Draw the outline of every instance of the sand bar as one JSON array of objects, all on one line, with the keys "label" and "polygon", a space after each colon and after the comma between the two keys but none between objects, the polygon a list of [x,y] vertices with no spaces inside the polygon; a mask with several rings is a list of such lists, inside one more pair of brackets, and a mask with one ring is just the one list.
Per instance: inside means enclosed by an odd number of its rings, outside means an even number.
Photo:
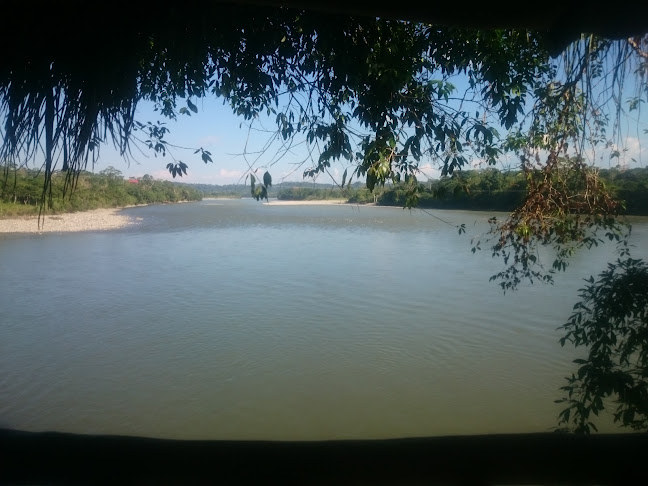
[{"label": "sand bar", "polygon": [[118,229],[135,223],[134,219],[121,213],[119,208],[104,208],[89,211],[51,215],[46,215],[39,228],[37,217],[29,217],[6,219],[0,219],[0,233],[45,233],[66,232],[97,231]]},{"label": "sand bar", "polygon": [[329,200],[275,200],[268,202],[264,202],[263,205],[284,206],[312,205],[333,205],[348,204],[346,199],[331,199]]}]

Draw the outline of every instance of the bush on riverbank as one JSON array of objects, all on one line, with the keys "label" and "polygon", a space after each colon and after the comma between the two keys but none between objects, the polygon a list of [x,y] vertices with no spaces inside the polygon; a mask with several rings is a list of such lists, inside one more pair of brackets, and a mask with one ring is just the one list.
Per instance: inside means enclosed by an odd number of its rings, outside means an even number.
[{"label": "bush on riverbank", "polygon": [[[524,173],[517,171],[503,172],[493,168],[482,170],[457,171],[453,175],[418,184],[418,202],[416,206],[422,208],[502,211],[512,211],[521,205],[526,194],[526,182]],[[648,215],[648,168],[636,168],[627,170],[613,169],[600,169],[599,176],[613,197],[623,202],[625,208],[622,213],[632,215]],[[405,206],[408,195],[412,192],[412,184],[400,184],[385,188],[383,193],[377,197],[378,205]]]},{"label": "bush on riverbank", "polygon": [[[59,172],[52,174],[52,184],[51,197],[47,196],[50,203],[46,213],[61,213],[141,204],[164,203],[202,199],[202,193],[188,186],[179,186],[168,181],[156,180],[148,174],[138,179],[125,180],[117,169],[110,167],[97,174],[82,172],[76,181],[75,189],[64,194],[63,190],[66,174]],[[0,181],[0,217],[11,217],[28,216],[38,214],[44,180],[44,176],[40,171],[32,169],[15,169],[0,165],[4,177]]]},{"label": "bush on riverbank", "polygon": [[374,203],[379,194],[381,194],[383,190],[379,188],[375,188],[373,192],[369,191],[365,186],[357,184],[351,187],[340,188],[340,187],[324,185],[320,188],[314,187],[290,187],[281,189],[277,194],[277,199],[288,201],[336,200],[342,199],[350,203],[359,204]]},{"label": "bush on riverbank", "polygon": [[288,201],[302,201],[319,200],[342,199],[347,199],[348,196],[339,188],[332,187],[328,188],[298,187],[288,187],[280,190],[277,194],[277,199]]}]

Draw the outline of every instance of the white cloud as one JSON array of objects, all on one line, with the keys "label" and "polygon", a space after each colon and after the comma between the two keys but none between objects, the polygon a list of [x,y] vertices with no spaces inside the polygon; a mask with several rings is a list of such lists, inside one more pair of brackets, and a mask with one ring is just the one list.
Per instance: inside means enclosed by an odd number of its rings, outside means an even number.
[{"label": "white cloud", "polygon": [[169,171],[165,169],[155,170],[152,174],[150,174],[154,179],[169,180],[173,180],[173,178]]},{"label": "white cloud", "polygon": [[648,157],[648,141],[643,141],[635,137],[629,137],[626,139],[625,150],[621,151],[620,161],[629,165],[635,165],[644,166],[646,162],[646,158]]},{"label": "white cloud", "polygon": [[222,167],[219,171],[219,177],[231,179],[239,179],[243,176],[243,172],[239,170],[230,170],[223,168]]},{"label": "white cloud", "polygon": [[622,144],[605,148],[601,147],[595,148],[591,148],[585,151],[585,156],[588,161],[599,167],[604,168],[620,166],[629,168],[645,166],[648,158],[648,140],[644,140],[634,137],[627,137]]},{"label": "white cloud", "polygon": [[[440,178],[441,174],[440,169],[434,166],[430,163],[426,163],[426,164],[419,166],[419,170],[421,171],[422,175],[430,179],[436,179]],[[419,177],[416,178],[419,179]]]},{"label": "white cloud", "polygon": [[240,170],[234,170],[225,168],[221,168],[217,171],[212,167],[197,166],[193,171],[191,167],[188,170],[188,174],[181,179],[177,179],[182,182],[220,185],[239,184],[245,183],[244,176],[244,172]]}]

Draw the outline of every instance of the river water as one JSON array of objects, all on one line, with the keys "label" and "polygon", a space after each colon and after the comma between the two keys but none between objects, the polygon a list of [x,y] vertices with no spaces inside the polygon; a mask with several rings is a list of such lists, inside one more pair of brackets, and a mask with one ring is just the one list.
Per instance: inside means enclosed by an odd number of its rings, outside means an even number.
[{"label": "river water", "polygon": [[[296,206],[264,205],[252,200],[207,200],[197,203],[130,208],[124,212],[141,220],[135,226],[108,232],[0,236],[0,426],[33,431],[59,431],[195,439],[344,439],[551,431],[560,406],[553,403],[577,353],[559,345],[557,327],[567,320],[584,277],[599,273],[615,254],[611,245],[576,254],[567,272],[558,276],[555,285],[526,285],[507,295],[487,279],[503,265],[486,250],[471,254],[471,237],[485,231],[490,213],[455,211],[412,212],[398,208],[339,206]],[[648,218],[634,219],[635,255],[647,258]],[[468,234],[459,235],[455,225],[464,223]]]}]

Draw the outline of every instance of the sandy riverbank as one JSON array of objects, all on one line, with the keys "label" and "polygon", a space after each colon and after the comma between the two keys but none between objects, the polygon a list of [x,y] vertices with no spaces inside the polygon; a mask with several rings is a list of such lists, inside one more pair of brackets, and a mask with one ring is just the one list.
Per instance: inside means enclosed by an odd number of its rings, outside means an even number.
[{"label": "sandy riverbank", "polygon": [[136,223],[133,219],[120,213],[120,209],[114,208],[104,208],[84,212],[68,213],[53,215],[48,215],[44,217],[39,228],[37,217],[18,218],[10,219],[0,219],[0,233],[41,233],[64,232],[95,231],[118,229]]},{"label": "sandy riverbank", "polygon": [[306,205],[331,205],[348,204],[345,199],[332,199],[328,200],[275,200],[268,202],[264,202],[263,205],[283,206]]}]

